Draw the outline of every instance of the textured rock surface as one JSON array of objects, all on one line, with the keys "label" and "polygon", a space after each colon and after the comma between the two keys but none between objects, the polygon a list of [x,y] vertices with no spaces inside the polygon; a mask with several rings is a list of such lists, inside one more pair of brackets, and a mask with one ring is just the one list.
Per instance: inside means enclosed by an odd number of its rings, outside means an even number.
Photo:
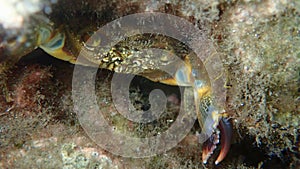
[{"label": "textured rock surface", "polygon": [[[92,15],[86,22],[106,18],[105,22],[130,13],[145,11],[157,11],[169,13],[184,17],[192,22],[207,33],[214,42],[227,70],[228,81],[226,85],[228,97],[226,108],[234,128],[234,135],[232,147],[228,156],[219,166],[223,168],[295,168],[300,165],[299,154],[300,81],[300,5],[298,1],[287,0],[265,1],[179,1],[173,0],[162,3],[151,1],[125,3],[125,1],[110,1],[106,4],[96,5],[96,1],[88,0],[81,3],[70,4],[70,1],[59,1],[54,4],[62,6],[53,10],[62,10],[66,13],[59,18],[64,24],[75,20],[77,15]],[[85,168],[89,167],[108,168],[199,168],[203,167],[200,162],[201,146],[197,141],[195,131],[200,129],[196,124],[190,134],[176,147],[165,154],[146,159],[125,159],[108,153],[96,146],[85,134],[76,118],[72,109],[71,92],[72,65],[51,58],[41,51],[36,51],[13,67],[6,60],[8,56],[4,54],[6,45],[1,32],[0,59],[0,84],[2,91],[0,98],[0,168],[39,168],[55,168],[59,166],[67,168]],[[124,130],[134,131],[141,135],[143,131],[156,131],[154,126],[133,126],[129,123],[121,119],[114,125],[124,127]],[[102,99],[108,99],[104,97],[109,91],[110,72],[102,71],[99,76],[108,87],[99,89],[104,95]],[[143,97],[143,90],[135,89],[131,92],[131,96],[143,101],[136,106],[148,105]],[[112,106],[108,103],[105,109],[110,111]],[[177,89],[171,89],[170,98],[174,96],[172,92]],[[138,132],[135,127],[145,128]],[[111,10],[103,12],[104,6]],[[170,111],[166,118],[173,117]],[[158,84],[146,82],[149,86]],[[114,116],[115,120],[119,120],[119,116]],[[210,162],[207,167],[214,167]],[[65,71],[68,77],[61,74]],[[78,9],[85,9],[78,13]]]}]

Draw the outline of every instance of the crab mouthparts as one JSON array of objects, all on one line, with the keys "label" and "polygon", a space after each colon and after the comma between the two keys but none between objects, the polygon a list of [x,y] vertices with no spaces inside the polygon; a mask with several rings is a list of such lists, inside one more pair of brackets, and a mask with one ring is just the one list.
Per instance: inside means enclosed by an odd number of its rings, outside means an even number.
[{"label": "crab mouthparts", "polygon": [[216,146],[219,142],[219,135],[220,133],[221,141],[221,149],[216,161],[215,160],[215,165],[219,164],[226,156],[230,148],[231,141],[232,135],[232,128],[230,123],[227,119],[223,118],[221,118],[218,126],[219,130],[217,130],[211,135],[209,139],[205,142],[204,143],[202,147],[202,160],[205,165],[207,162],[207,161],[213,153],[217,146]]}]

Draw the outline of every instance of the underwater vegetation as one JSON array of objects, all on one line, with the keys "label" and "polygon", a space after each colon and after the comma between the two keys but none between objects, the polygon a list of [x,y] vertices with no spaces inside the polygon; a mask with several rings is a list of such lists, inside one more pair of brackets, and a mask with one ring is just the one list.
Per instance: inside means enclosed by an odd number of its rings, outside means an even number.
[{"label": "underwater vegetation", "polygon": [[[259,1],[188,0],[182,1],[172,0],[159,2],[153,1],[107,1],[102,4],[93,0],[60,1],[40,0],[33,13],[29,13],[20,27],[10,27],[0,19],[0,85],[1,89],[0,98],[0,168],[298,168],[300,164],[300,143],[299,139],[300,105],[300,2],[291,0]],[[68,29],[78,33],[89,23],[94,22],[105,23],[117,18],[133,13],[147,11],[154,11],[172,14],[186,19],[205,32],[213,42],[226,70],[226,82],[223,86],[226,90],[226,105],[225,109],[229,120],[233,127],[233,135],[229,152],[226,158],[217,167],[214,163],[220,150],[219,146],[206,165],[202,164],[201,153],[201,145],[197,138],[201,126],[196,122],[189,134],[175,147],[163,154],[143,159],[126,158],[114,155],[102,149],[93,142],[82,128],[73,109],[72,91],[72,73],[74,65],[52,57],[40,49],[36,49],[30,45],[39,45],[34,41],[26,46],[23,40],[31,42],[32,37],[28,36],[37,30],[31,26],[46,18],[36,16],[37,11],[44,13],[49,19],[47,23],[53,21],[59,25],[77,25]],[[101,69],[97,73],[97,99],[109,122],[117,129],[123,132],[142,137],[164,131],[176,120],[181,100],[179,92],[179,87],[153,82],[143,77],[136,77],[130,88],[130,98],[136,109],[143,110],[149,107],[148,95],[151,88],[160,88],[165,92],[168,99],[167,108],[160,119],[153,123],[145,124],[132,123],[118,114],[110,95],[112,71]],[[20,37],[16,46],[7,45],[17,37]],[[83,16],[91,16],[82,23],[77,19]]]}]

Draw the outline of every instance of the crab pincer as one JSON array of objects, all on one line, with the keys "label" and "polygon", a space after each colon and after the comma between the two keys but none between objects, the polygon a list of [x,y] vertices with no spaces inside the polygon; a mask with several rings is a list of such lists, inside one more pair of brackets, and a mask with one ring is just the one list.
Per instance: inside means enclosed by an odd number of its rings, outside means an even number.
[{"label": "crab pincer", "polygon": [[[215,165],[218,165],[226,156],[230,148],[232,135],[232,128],[230,123],[227,118],[221,117],[219,121],[219,123],[213,134],[203,143],[202,150],[202,161],[205,165],[207,162],[207,161],[213,153],[213,152],[217,147],[217,145],[220,141],[221,143],[221,149],[216,161],[215,160]],[[221,141],[220,139],[221,136]]]}]

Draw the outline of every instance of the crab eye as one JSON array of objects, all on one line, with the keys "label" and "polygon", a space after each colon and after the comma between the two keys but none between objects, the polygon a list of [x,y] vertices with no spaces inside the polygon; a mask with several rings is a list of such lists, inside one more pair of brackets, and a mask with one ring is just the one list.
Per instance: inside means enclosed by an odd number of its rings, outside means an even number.
[{"label": "crab eye", "polygon": [[55,49],[60,48],[61,47],[63,43],[63,39],[57,39],[56,41],[52,42],[53,43],[48,45],[50,45],[49,48],[54,50]]},{"label": "crab eye", "polygon": [[198,89],[203,87],[204,85],[203,81],[199,80],[195,80],[194,83],[195,88]]},{"label": "crab eye", "polygon": [[38,44],[41,44],[47,41],[51,35],[51,30],[47,28],[43,27],[41,28],[40,29],[38,35]]},{"label": "crab eye", "polygon": [[197,72],[194,68],[192,71],[192,75],[193,77],[197,77],[198,75],[198,70]]},{"label": "crab eye", "polygon": [[191,84],[189,82],[190,80],[188,76],[188,72],[186,67],[181,67],[181,68],[177,70],[175,76],[176,80],[179,85],[187,85]]},{"label": "crab eye", "polygon": [[61,35],[61,34],[57,34],[59,35],[54,37],[44,45],[42,46],[48,49],[49,50],[50,50],[54,51],[63,47],[64,43],[64,36]]}]

